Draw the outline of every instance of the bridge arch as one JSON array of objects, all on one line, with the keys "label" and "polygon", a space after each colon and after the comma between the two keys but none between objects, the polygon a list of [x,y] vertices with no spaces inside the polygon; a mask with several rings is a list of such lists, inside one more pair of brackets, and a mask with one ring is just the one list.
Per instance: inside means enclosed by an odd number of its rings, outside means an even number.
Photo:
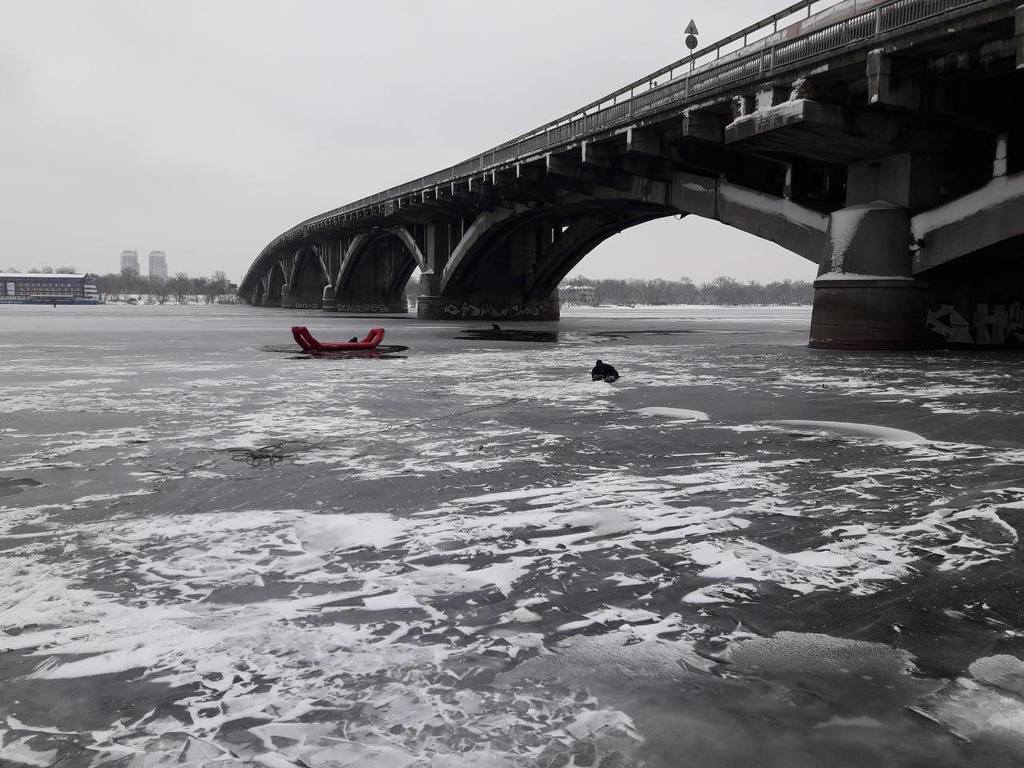
[{"label": "bridge arch", "polygon": [[677,212],[657,207],[647,211],[614,212],[596,211],[573,220],[566,230],[554,241],[535,272],[532,283],[525,295],[526,302],[538,302],[553,294],[567,274],[603,242],[625,230],[656,219],[676,215]]},{"label": "bridge arch", "polygon": [[510,206],[480,213],[465,232],[447,260],[442,273],[441,290],[443,295],[453,285],[464,278],[465,273],[472,270],[477,264],[484,249],[493,242],[541,215],[536,209],[529,209],[524,206]]},{"label": "bridge arch", "polygon": [[415,268],[426,269],[426,262],[419,246],[410,232],[403,226],[390,226],[362,233],[352,240],[343,257],[335,285],[336,292],[339,297],[338,309],[342,311],[365,312],[406,312],[408,305],[405,295],[405,287]]},{"label": "bridge arch", "polygon": [[322,257],[320,247],[309,245],[301,248],[297,251],[289,280],[290,296],[293,303],[300,308],[311,308],[320,307],[324,293],[324,289],[331,286],[331,277]]},{"label": "bridge arch", "polygon": [[482,213],[469,228],[445,265],[437,305],[440,315],[457,317],[554,318],[558,315],[557,286],[568,272],[599,244],[624,229],[658,218],[679,214],[672,206],[639,202],[633,198],[603,200],[556,208],[518,206]]},{"label": "bridge arch", "polygon": [[281,306],[285,288],[287,284],[284,269],[280,263],[275,260],[271,265],[269,272],[265,279],[265,291],[262,303],[267,306]]},{"label": "bridge arch", "polygon": [[263,304],[266,291],[265,280],[265,276],[260,276],[252,281],[250,292],[246,297],[250,304],[255,306],[259,306]]}]

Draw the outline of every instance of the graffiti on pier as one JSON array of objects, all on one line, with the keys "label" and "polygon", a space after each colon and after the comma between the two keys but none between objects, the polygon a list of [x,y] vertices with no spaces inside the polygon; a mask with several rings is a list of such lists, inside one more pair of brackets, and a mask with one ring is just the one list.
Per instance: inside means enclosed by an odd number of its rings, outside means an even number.
[{"label": "graffiti on pier", "polygon": [[339,304],[337,308],[339,312],[358,313],[387,313],[392,311],[387,304],[369,303],[365,304]]},{"label": "graffiti on pier", "polygon": [[942,337],[948,344],[980,345],[985,346],[1024,345],[1024,306],[1019,301],[1007,304],[978,303],[971,318],[965,318],[952,304],[944,304],[935,309],[929,310],[926,321],[926,328]]},{"label": "graffiti on pier", "polygon": [[523,318],[540,318],[544,309],[542,305],[507,305],[499,308],[491,304],[484,304],[480,305],[464,303],[460,305],[452,303],[446,303],[440,308],[443,313],[451,317],[462,319],[481,318],[504,318],[508,319]]},{"label": "graffiti on pier", "polygon": [[322,303],[320,302],[294,302],[294,309],[322,309]]}]

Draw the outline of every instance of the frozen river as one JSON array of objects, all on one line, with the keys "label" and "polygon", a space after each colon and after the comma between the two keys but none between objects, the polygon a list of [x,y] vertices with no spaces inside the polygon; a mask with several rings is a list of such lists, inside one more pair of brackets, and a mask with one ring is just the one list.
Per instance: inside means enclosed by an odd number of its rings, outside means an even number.
[{"label": "frozen river", "polygon": [[[489,333],[490,323],[444,324],[248,307],[0,307],[0,766],[165,765],[319,768],[676,767],[1009,766],[1024,762],[1024,356],[1001,353],[868,354],[809,350],[807,308],[697,308],[567,311],[561,324],[507,325],[512,333]],[[303,323],[322,339],[344,340],[380,323],[397,350],[380,358],[310,359],[296,353],[288,328]],[[599,356],[623,374],[614,385],[590,382],[589,369]]]}]

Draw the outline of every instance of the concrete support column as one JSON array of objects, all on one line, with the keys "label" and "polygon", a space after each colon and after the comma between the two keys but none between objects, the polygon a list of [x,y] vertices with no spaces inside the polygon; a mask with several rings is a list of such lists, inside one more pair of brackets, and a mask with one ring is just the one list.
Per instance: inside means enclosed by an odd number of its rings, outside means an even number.
[{"label": "concrete support column", "polygon": [[1003,133],[998,135],[996,139],[995,154],[993,164],[993,178],[1001,177],[1006,175],[1008,170],[1008,134]]},{"label": "concrete support column", "polygon": [[921,100],[919,83],[915,78],[907,77],[901,80],[893,74],[893,59],[878,50],[868,52],[866,69],[868,85],[868,100],[870,104],[879,104],[910,109],[918,109]]},{"label": "concrete support column", "polygon": [[422,273],[420,277],[419,295],[417,297],[417,318],[422,319],[437,319],[440,313],[441,293],[441,274]]},{"label": "concrete support column", "polygon": [[724,135],[724,119],[719,115],[714,113],[702,112],[689,109],[684,112],[682,122],[682,137],[687,138],[692,138],[714,143],[722,143]]},{"label": "concrete support column", "polygon": [[443,273],[452,249],[451,225],[446,222],[437,222],[426,225],[424,235],[424,246],[423,255],[428,269],[421,272],[419,290],[417,298],[417,316],[421,319],[435,319],[439,312]]},{"label": "concrete support column", "polygon": [[911,278],[910,224],[907,209],[887,203],[876,201],[839,210],[831,215],[815,288],[810,337],[811,347],[833,349],[911,349],[929,345],[926,325],[930,295],[927,284]]},{"label": "concrete support column", "polygon": [[777,84],[765,84],[759,88],[755,95],[755,110],[766,109],[784,103],[790,99],[792,86],[781,86]]},{"label": "concrete support column", "polygon": [[557,287],[548,298],[545,304],[546,306],[545,311],[548,316],[542,319],[560,320],[560,299]]},{"label": "concrete support column", "polygon": [[337,308],[335,294],[335,290],[332,285],[328,284],[323,289],[321,309],[325,311],[337,311]]}]

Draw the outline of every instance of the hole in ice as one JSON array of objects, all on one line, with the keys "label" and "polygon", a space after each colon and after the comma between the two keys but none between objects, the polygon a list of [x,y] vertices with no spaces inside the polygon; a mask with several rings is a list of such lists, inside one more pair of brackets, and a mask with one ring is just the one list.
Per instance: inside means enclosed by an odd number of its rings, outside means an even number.
[{"label": "hole in ice", "polygon": [[559,333],[554,331],[539,331],[516,329],[503,329],[499,327],[488,329],[463,329],[458,336],[452,338],[463,340],[493,341],[532,342],[545,343],[554,343],[559,341]]},{"label": "hole in ice", "polygon": [[409,346],[395,345],[380,345],[372,350],[357,350],[330,352],[306,352],[298,350],[294,345],[267,345],[259,347],[260,351],[289,354],[289,359],[298,360],[325,359],[379,359],[383,360],[406,359],[405,355],[399,354],[409,350]]}]

